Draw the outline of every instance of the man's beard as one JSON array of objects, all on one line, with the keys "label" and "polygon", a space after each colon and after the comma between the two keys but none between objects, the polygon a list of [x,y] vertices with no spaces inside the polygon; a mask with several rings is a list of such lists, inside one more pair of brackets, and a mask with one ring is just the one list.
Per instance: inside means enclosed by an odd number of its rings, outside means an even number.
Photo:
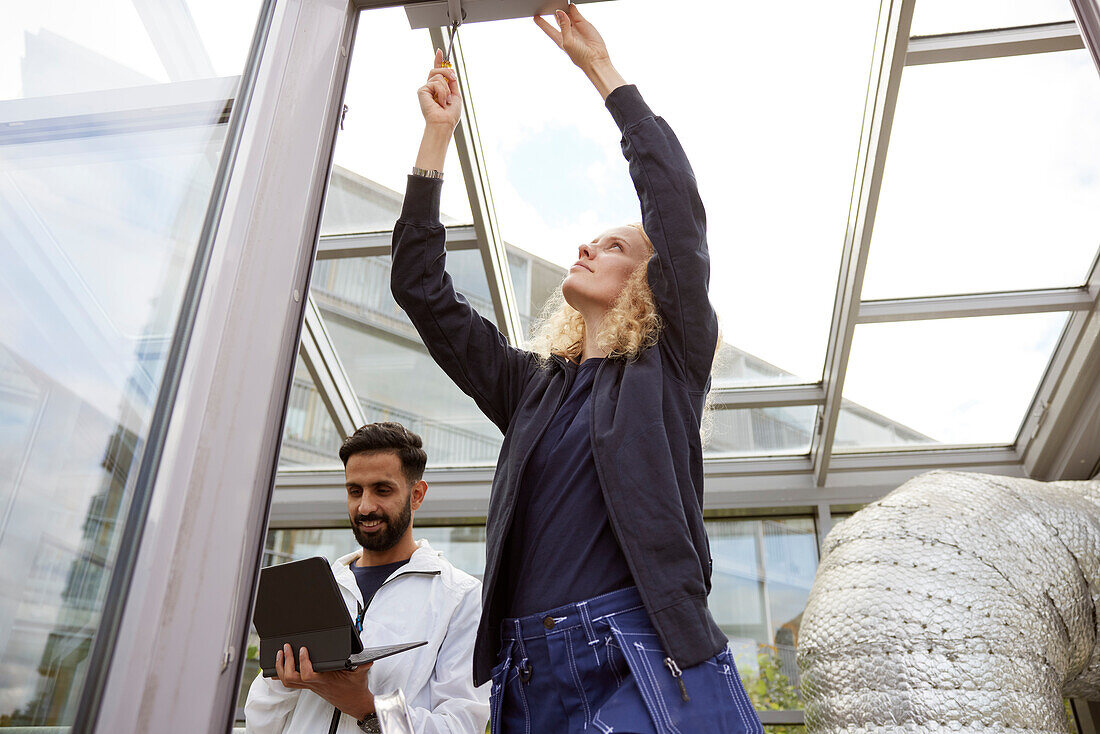
[{"label": "man's beard", "polygon": [[[379,512],[368,515],[358,515],[351,520],[353,532],[357,541],[365,550],[379,552],[388,550],[395,546],[405,534],[411,522],[411,491],[403,508],[395,518]],[[369,534],[362,531],[358,524],[374,522],[381,520],[384,526],[378,531]]]}]

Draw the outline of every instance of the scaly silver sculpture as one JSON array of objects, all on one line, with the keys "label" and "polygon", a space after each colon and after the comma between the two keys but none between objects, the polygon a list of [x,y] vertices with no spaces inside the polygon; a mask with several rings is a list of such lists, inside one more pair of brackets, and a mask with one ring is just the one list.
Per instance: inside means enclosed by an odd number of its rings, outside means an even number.
[{"label": "scaly silver sculpture", "polygon": [[808,734],[842,732],[864,734],[955,731],[1007,734],[1067,731],[1063,697],[1096,698],[1100,692],[1100,645],[1098,641],[1100,590],[1100,481],[1044,482],[986,475],[937,471],[917,477],[856,514],[830,533],[802,621],[798,654]]}]

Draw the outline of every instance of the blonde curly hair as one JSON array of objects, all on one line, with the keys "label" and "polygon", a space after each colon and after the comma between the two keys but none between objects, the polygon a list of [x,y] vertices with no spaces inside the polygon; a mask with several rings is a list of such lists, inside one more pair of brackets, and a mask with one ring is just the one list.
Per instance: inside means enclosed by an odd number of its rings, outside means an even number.
[{"label": "blonde curly hair", "polygon": [[[624,359],[628,361],[635,359],[647,348],[656,344],[660,333],[661,321],[647,278],[648,261],[653,252],[653,244],[639,222],[629,225],[639,232],[647,248],[647,257],[629,276],[620,294],[612,304],[602,323],[601,331],[597,336],[597,346],[611,357]],[[560,286],[548,300],[532,328],[528,349],[545,361],[555,354],[576,362],[582,355],[587,337],[584,321],[580,313],[566,302]]]}]

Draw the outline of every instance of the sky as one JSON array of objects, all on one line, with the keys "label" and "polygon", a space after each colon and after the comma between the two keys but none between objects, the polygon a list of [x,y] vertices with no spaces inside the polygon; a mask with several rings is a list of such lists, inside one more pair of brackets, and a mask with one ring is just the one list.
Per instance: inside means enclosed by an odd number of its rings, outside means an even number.
[{"label": "sky", "polygon": [[[820,380],[850,199],[878,7],[876,0],[828,4],[798,0],[784,4],[733,2],[660,3],[655,0],[617,0],[581,6],[605,37],[616,65],[675,130],[693,163],[708,216],[713,269],[711,294],[727,341],[809,382]],[[1096,71],[1085,51],[906,68],[865,280],[864,297],[876,298],[1080,284],[1096,250],[1094,215],[1100,196],[1095,164],[1100,158],[1100,97]],[[619,149],[619,136],[594,89],[529,19],[467,25],[460,33],[495,205],[505,240],[563,266],[575,260],[576,246],[608,226],[639,219],[638,204]],[[1064,317],[1013,317],[858,327],[845,396],[943,442],[1011,442],[1062,328]],[[410,30],[402,9],[384,9],[361,17],[346,99],[350,109],[336,145],[336,163],[401,192],[423,128],[415,93],[427,73],[432,51],[427,32]],[[25,32],[53,31],[157,82],[169,81],[132,0],[106,0],[93,9],[75,0],[33,5],[6,1],[0,37],[0,100],[22,95],[18,70]],[[919,0],[912,32],[922,34],[1072,18],[1067,0]],[[239,74],[260,3],[187,0],[189,8],[217,75]],[[458,222],[471,219],[453,147],[446,168],[443,209]],[[928,365],[953,363],[942,375]]]}]

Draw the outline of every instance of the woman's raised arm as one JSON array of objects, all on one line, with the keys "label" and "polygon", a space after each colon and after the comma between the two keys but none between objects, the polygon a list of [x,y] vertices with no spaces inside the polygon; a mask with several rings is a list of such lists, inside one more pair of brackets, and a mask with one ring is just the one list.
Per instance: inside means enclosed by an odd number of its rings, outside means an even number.
[{"label": "woman's raised arm", "polygon": [[555,16],[560,28],[555,28],[542,17],[535,16],[534,20],[539,26],[569,57],[587,76],[605,100],[612,91],[627,83],[611,63],[605,43],[595,27],[584,18],[575,4],[570,3],[567,11],[556,10]]},{"label": "woman's raised arm", "polygon": [[425,129],[416,160],[416,167],[426,170],[442,171],[451,138],[461,116],[462,100],[455,70],[443,67],[443,51],[436,50],[434,67],[429,74],[428,81],[418,89],[418,99],[425,122]]},{"label": "woman's raised arm", "polygon": [[662,317],[663,329],[659,344],[673,354],[689,386],[702,391],[709,378],[718,338],[717,318],[708,296],[710,264],[706,235],[706,219],[695,178],[682,146],[666,122],[651,111],[634,85],[627,85],[610,60],[605,43],[593,25],[585,20],[573,3],[566,12],[556,11],[559,30],[538,16],[534,21],[585,73],[600,92],[622,135],[621,145],[640,201],[644,229],[656,250],[648,268],[648,282]]},{"label": "woman's raised arm", "polygon": [[480,314],[458,293],[445,269],[445,229],[439,217],[441,187],[443,166],[450,140],[461,114],[462,102],[454,69],[442,68],[442,52],[438,50],[427,82],[417,93],[426,124],[415,166],[422,170],[409,176],[401,215],[394,227],[392,249],[391,290],[396,301],[411,319],[433,359],[503,432],[507,429],[511,416],[530,375],[538,367],[535,356],[510,346],[498,329]]}]

